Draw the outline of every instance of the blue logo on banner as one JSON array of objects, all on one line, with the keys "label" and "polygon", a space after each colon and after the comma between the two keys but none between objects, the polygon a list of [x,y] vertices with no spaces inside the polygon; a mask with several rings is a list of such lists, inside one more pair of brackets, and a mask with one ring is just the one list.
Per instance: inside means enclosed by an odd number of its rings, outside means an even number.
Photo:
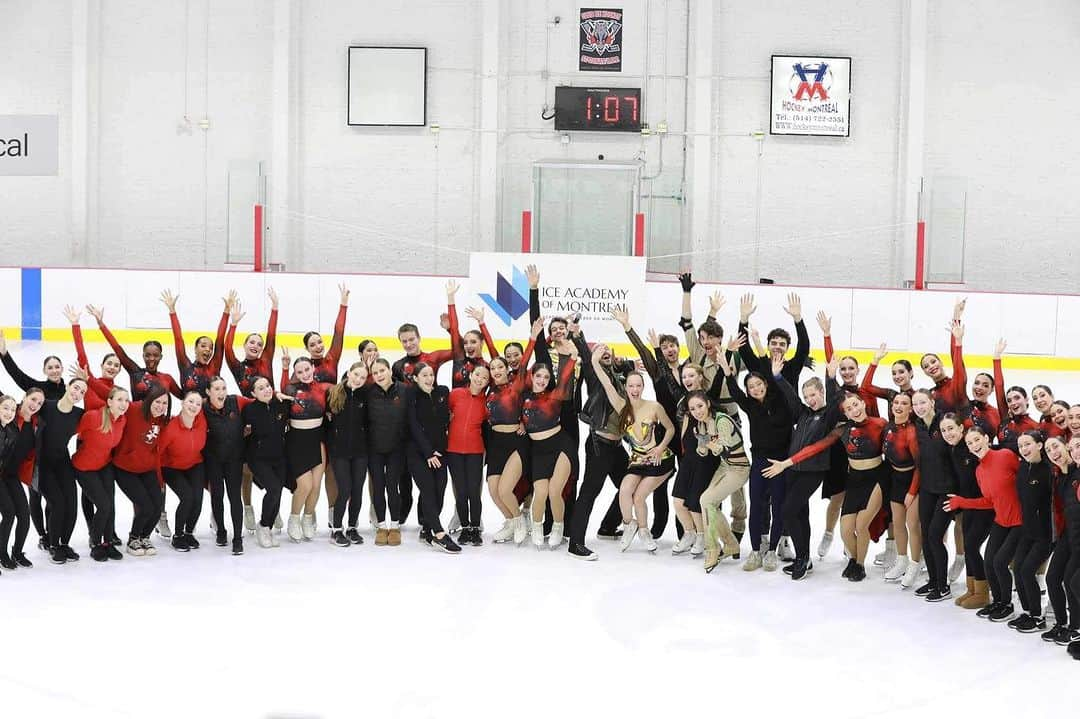
[{"label": "blue logo on banner", "polygon": [[507,280],[501,273],[497,273],[497,282],[495,298],[485,292],[479,295],[491,310],[508,326],[515,320],[522,316],[529,308],[529,286],[527,276],[518,268],[512,265],[512,282]]}]

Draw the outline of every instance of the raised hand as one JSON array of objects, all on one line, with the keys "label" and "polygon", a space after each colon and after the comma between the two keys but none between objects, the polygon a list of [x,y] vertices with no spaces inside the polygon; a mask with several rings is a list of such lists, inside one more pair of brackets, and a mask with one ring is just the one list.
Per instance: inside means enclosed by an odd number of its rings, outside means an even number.
[{"label": "raised hand", "polygon": [[997,341],[994,350],[993,359],[1000,360],[1005,352],[1007,345],[1006,339],[1002,338]]},{"label": "raised hand", "polygon": [[76,365],[69,365],[68,369],[70,376],[74,379],[80,379],[88,382],[89,376],[87,369]]},{"label": "raised hand", "polygon": [[696,283],[692,280],[692,276],[690,272],[679,273],[678,278],[684,293],[688,293],[691,292]]},{"label": "raised hand", "polygon": [[63,312],[66,318],[71,325],[79,324],[81,316],[82,314],[69,305],[64,305]]},{"label": "raised hand", "polygon": [[716,316],[724,306],[726,302],[721,292],[718,290],[711,295],[709,299],[710,303],[710,316]]},{"label": "raised hand", "polygon": [[171,314],[175,314],[176,310],[176,304],[179,298],[179,294],[175,295],[169,290],[167,289],[162,291],[159,298],[162,303],[165,304],[168,310]]},{"label": "raised hand", "polygon": [[785,360],[781,357],[774,357],[771,361],[771,366],[772,372],[774,377],[780,375],[783,369],[785,364]]},{"label": "raised hand", "polygon": [[287,347],[283,345],[281,348],[281,354],[283,363],[287,366],[291,364],[291,359],[289,351]]},{"label": "raised hand", "polygon": [[230,317],[230,324],[235,327],[239,324],[241,320],[246,314],[242,309],[241,302],[237,301],[231,306]]},{"label": "raised hand", "polygon": [[279,299],[277,294],[273,287],[268,287],[267,294],[271,301],[272,305],[272,309],[278,309],[279,303]]},{"label": "raised hand", "polygon": [[756,311],[756,306],[753,294],[747,293],[740,298],[740,323],[746,323],[751,315]]},{"label": "raised hand", "polygon": [[544,317],[539,317],[532,325],[530,331],[530,335],[531,339],[535,340],[540,336],[543,331],[544,327]]},{"label": "raised hand", "polygon": [[764,348],[762,344],[760,334],[756,327],[748,327],[754,350],[756,354],[760,354],[764,353]]},{"label": "raised hand", "polygon": [[955,340],[958,346],[962,344],[964,333],[964,325],[959,321],[954,321],[949,329]]},{"label": "raised hand", "polygon": [[887,354],[887,346],[884,342],[880,344],[878,349],[873,356],[872,364],[879,365],[884,358]]},{"label": "raised hand", "polygon": [[954,323],[959,322],[961,319],[966,306],[966,298],[957,298],[954,305],[952,318]]},{"label": "raised hand", "polygon": [[530,289],[538,289],[540,278],[540,274],[537,268],[534,264],[531,264],[526,266],[526,276],[529,283]]},{"label": "raised hand", "polygon": [[654,329],[650,328],[647,334],[650,344],[654,348],[659,348],[660,344],[658,335]]},{"label": "raised hand", "polygon": [[340,306],[347,306],[349,301],[350,291],[347,286],[343,282],[338,286],[340,294]]},{"label": "raised hand", "polygon": [[446,295],[449,304],[452,304],[457,293],[460,287],[459,283],[455,280],[451,279],[446,284]]},{"label": "raised hand", "polygon": [[222,298],[226,312],[230,312],[233,305],[237,303],[239,299],[237,291],[234,289],[230,289],[226,297]]},{"label": "raised hand", "polygon": [[440,327],[445,331],[449,331],[450,327],[450,322],[448,313],[440,313]]},{"label": "raised hand", "polygon": [[827,315],[824,311],[818,311],[816,316],[818,324],[825,336],[831,336],[831,317]]},{"label": "raised hand", "polygon": [[468,307],[465,311],[466,316],[474,320],[479,325],[483,325],[485,322],[485,312],[483,308]]},{"label": "raised hand", "polygon": [[730,337],[728,342],[727,349],[730,352],[736,352],[747,343],[747,338],[744,332]]},{"label": "raised hand", "polygon": [[604,354],[610,351],[609,347],[602,343],[596,343],[592,349],[592,361],[594,365],[598,365],[601,363],[601,359]]},{"label": "raised hand", "polygon": [[796,293],[790,293],[788,296],[788,304],[784,309],[785,312],[789,314],[796,323],[801,321],[802,317],[801,302],[800,296]]},{"label": "raised hand", "polygon": [[830,378],[835,378],[837,375],[840,359],[839,355],[834,353],[832,358],[826,366],[826,375]]},{"label": "raised hand", "polygon": [[629,331],[631,327],[628,311],[616,309],[610,311],[611,316],[620,324],[625,331]]},{"label": "raised hand", "polygon": [[103,320],[104,308],[88,304],[86,307],[87,311],[95,318],[98,323],[101,323]]}]

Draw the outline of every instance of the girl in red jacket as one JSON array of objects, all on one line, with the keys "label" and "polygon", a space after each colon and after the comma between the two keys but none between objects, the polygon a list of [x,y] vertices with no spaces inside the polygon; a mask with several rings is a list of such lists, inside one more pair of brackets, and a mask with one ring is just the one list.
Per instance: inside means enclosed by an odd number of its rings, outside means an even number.
[{"label": "girl in red jacket", "polygon": [[175,550],[183,552],[199,548],[199,544],[193,535],[201,510],[205,477],[202,452],[207,439],[207,423],[202,411],[203,397],[197,390],[188,390],[184,395],[180,413],[167,424],[158,443],[161,468],[165,483],[179,498],[175,519],[175,530],[171,543]]},{"label": "girl in red jacket", "polygon": [[448,433],[447,460],[453,485],[457,512],[462,527],[457,543],[479,546],[483,543],[480,530],[481,514],[481,497],[484,480],[484,453],[483,426],[488,417],[486,392],[490,379],[490,372],[487,366],[478,363],[469,374],[469,383],[467,387],[457,387],[450,392],[448,400],[451,416]]},{"label": "girl in red jacket", "polygon": [[108,394],[105,407],[87,411],[83,415],[76,430],[79,445],[72,459],[72,463],[75,468],[77,481],[94,506],[95,512],[90,534],[91,556],[95,561],[120,560],[124,556],[109,542],[114,512],[114,469],[112,463],[112,452],[121,440],[126,422],[125,414],[130,404],[128,391],[120,387],[113,387]]},{"label": "girl in red jacket", "polygon": [[116,483],[133,504],[134,511],[127,547],[127,553],[136,556],[156,555],[156,549],[150,541],[150,537],[164,508],[158,449],[158,442],[168,421],[170,397],[167,390],[159,385],[154,385],[143,400],[131,403],[125,415],[126,421],[120,442],[114,451],[113,460]]}]

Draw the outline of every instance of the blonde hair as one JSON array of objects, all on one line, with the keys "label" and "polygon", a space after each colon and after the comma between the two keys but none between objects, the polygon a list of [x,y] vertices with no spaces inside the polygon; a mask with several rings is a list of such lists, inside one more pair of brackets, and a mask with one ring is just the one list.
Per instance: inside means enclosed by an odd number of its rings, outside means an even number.
[{"label": "blonde hair", "polygon": [[350,366],[348,371],[334,387],[328,392],[328,407],[333,414],[338,414],[344,409],[347,395],[348,376],[354,369],[362,367],[367,371],[367,365],[361,361],[357,361]]},{"label": "blonde hair", "polygon": [[102,421],[100,431],[104,434],[110,433],[112,428],[112,415],[107,403],[120,393],[128,394],[127,390],[121,387],[114,386],[109,392],[106,401],[106,405],[102,411]]}]

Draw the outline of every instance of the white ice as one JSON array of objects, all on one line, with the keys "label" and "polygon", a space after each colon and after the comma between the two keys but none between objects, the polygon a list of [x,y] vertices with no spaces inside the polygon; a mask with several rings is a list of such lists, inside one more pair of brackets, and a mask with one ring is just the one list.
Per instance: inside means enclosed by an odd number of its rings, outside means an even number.
[{"label": "white ice", "polygon": [[[948,601],[933,606],[884,581],[878,568],[860,585],[841,579],[842,547],[838,536],[829,556],[800,584],[781,573],[744,572],[730,559],[706,576],[699,560],[672,557],[673,524],[654,557],[636,545],[623,555],[615,544],[594,539],[597,524],[613,493],[609,485],[593,510],[589,542],[602,558],[593,564],[574,561],[564,553],[490,544],[490,533],[502,523],[489,502],[484,512],[488,543],[451,558],[419,544],[411,523],[400,548],[376,548],[369,529],[363,547],[334,548],[325,540],[325,502],[319,509],[320,535],[312,542],[263,551],[248,538],[242,558],[212,544],[207,496],[200,525],[201,550],[179,555],[158,538],[158,556],[98,564],[89,559],[82,518],[73,544],[84,558],[75,565],[53,566],[28,538],[33,567],[0,575],[0,716],[63,716],[153,719],[171,717],[524,717],[787,716],[872,717],[956,714],[984,717],[1067,717],[1080,667],[1062,648],[978,618]],[[1060,398],[1080,401],[1080,383],[1074,375],[1006,371],[1009,384],[1048,383]],[[69,344],[12,343],[11,350],[24,370],[37,376],[46,353],[74,359]],[[117,527],[125,537],[131,504],[117,491]],[[813,549],[819,539],[825,504],[815,499]],[[8,376],[0,374],[0,390],[15,390]],[[95,363],[105,348],[91,345],[88,353]]]}]

